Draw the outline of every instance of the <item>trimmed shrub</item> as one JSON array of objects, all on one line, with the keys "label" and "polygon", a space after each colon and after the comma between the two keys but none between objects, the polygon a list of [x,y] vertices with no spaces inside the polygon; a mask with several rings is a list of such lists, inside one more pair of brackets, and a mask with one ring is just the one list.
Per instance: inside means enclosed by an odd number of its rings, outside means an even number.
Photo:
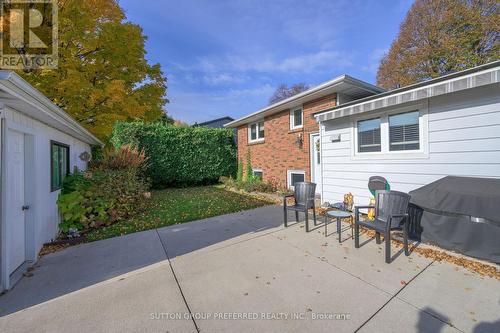
[{"label": "trimmed shrub", "polygon": [[101,159],[93,164],[91,171],[83,172],[77,172],[65,178],[63,184],[62,189],[57,202],[62,221],[59,226],[63,233],[67,233],[72,229],[87,232],[88,230],[110,225],[118,221],[129,218],[145,208],[146,199],[150,196],[148,191],[149,185],[141,176],[141,171],[146,165],[146,158],[143,152],[128,146],[118,148],[105,151]]},{"label": "trimmed shrub", "polygon": [[216,129],[201,127],[181,127],[158,123],[128,122],[119,122],[115,124],[110,142],[116,147],[129,145],[143,149],[148,159],[148,165],[146,169],[146,174],[155,188],[164,188],[170,186],[183,186],[216,183],[221,176],[235,175],[237,167],[237,154],[233,131],[228,129]]}]

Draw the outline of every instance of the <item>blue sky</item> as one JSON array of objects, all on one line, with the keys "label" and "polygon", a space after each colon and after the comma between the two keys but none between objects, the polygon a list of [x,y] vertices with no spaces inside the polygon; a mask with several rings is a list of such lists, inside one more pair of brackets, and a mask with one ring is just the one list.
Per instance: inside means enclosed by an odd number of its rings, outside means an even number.
[{"label": "blue sky", "polygon": [[324,1],[308,0],[297,1],[291,0],[200,0],[196,1],[146,0],[118,0],[127,15],[127,19],[141,26],[148,37],[146,47],[148,60],[153,63],[160,63],[168,79],[168,97],[171,101],[166,108],[168,113],[175,118],[189,123],[200,122],[228,115],[237,118],[266,106],[268,99],[278,85],[282,83],[291,84],[299,82],[315,85],[343,74],[347,74],[374,84],[379,58],[388,50],[412,1],[328,0]]}]

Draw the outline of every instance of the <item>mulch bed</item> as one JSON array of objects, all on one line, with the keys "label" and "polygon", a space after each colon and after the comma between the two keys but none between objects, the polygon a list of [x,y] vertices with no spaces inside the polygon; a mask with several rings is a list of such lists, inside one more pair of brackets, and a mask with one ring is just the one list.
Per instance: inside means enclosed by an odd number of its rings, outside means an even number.
[{"label": "mulch bed", "polygon": [[73,238],[69,239],[62,239],[54,241],[49,243],[45,243],[39,253],[39,257],[41,257],[47,254],[58,252],[63,250],[68,247],[84,243],[87,242],[86,237],[82,236],[82,237]]}]

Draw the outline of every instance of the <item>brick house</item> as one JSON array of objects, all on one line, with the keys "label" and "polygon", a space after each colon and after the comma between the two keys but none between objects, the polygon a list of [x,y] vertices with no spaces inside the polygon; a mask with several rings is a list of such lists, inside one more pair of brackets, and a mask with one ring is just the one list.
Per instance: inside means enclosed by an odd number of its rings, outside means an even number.
[{"label": "brick house", "polygon": [[[248,151],[250,153],[252,166],[254,174],[267,182],[277,182],[283,187],[292,187],[295,182],[304,181],[312,181],[319,184],[321,169],[321,158],[319,148],[319,129],[318,124],[312,115],[350,101],[383,92],[383,89],[348,76],[344,75],[339,77],[241,118],[228,123],[224,127],[236,128],[238,133],[238,158],[246,164]],[[319,185],[317,193],[321,192]]]}]

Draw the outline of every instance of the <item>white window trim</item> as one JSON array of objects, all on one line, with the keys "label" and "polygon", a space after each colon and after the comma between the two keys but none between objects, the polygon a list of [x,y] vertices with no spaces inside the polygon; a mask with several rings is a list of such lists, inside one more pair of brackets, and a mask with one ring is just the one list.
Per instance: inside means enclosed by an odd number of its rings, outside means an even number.
[{"label": "white window trim", "polygon": [[[253,122],[248,124],[247,130],[248,132],[248,142],[251,143],[257,142],[261,142],[265,140],[265,135],[264,133],[264,137],[260,138],[259,137],[259,123],[264,122],[264,120],[258,120],[260,121]],[[256,126],[256,139],[254,140],[251,139],[251,126],[255,124]],[[264,123],[264,127],[265,129],[265,125]]]},{"label": "white window trim", "polygon": [[[392,110],[378,113],[372,113],[354,119],[351,128],[351,137],[353,138],[351,148],[351,160],[366,159],[415,159],[420,158],[424,159],[429,158],[428,138],[429,134],[428,129],[428,103],[422,103],[420,104],[396,108]],[[408,112],[417,111],[419,112],[419,132],[420,146],[419,150],[391,151],[389,149],[389,116]],[[376,118],[381,118],[381,152],[358,152],[358,130],[357,126],[359,121],[373,119]]]},{"label": "white window trim", "polygon": [[252,173],[255,177],[255,173],[258,172],[262,173],[262,177],[263,175],[263,170],[261,169],[254,168],[253,170],[252,168]]},{"label": "white window trim", "polygon": [[[303,128],[304,119],[304,115],[303,108],[301,107],[297,107],[290,110],[290,130],[293,130]],[[295,119],[294,112],[297,110],[301,110],[301,117],[302,117],[301,121],[301,125],[296,126],[294,125],[295,121]]]},{"label": "white window trim", "polygon": [[305,171],[303,170],[287,170],[287,187],[290,189],[294,189],[294,186],[291,186],[291,179],[292,174],[300,174],[304,175],[304,181],[306,181],[305,176],[306,178]]}]

